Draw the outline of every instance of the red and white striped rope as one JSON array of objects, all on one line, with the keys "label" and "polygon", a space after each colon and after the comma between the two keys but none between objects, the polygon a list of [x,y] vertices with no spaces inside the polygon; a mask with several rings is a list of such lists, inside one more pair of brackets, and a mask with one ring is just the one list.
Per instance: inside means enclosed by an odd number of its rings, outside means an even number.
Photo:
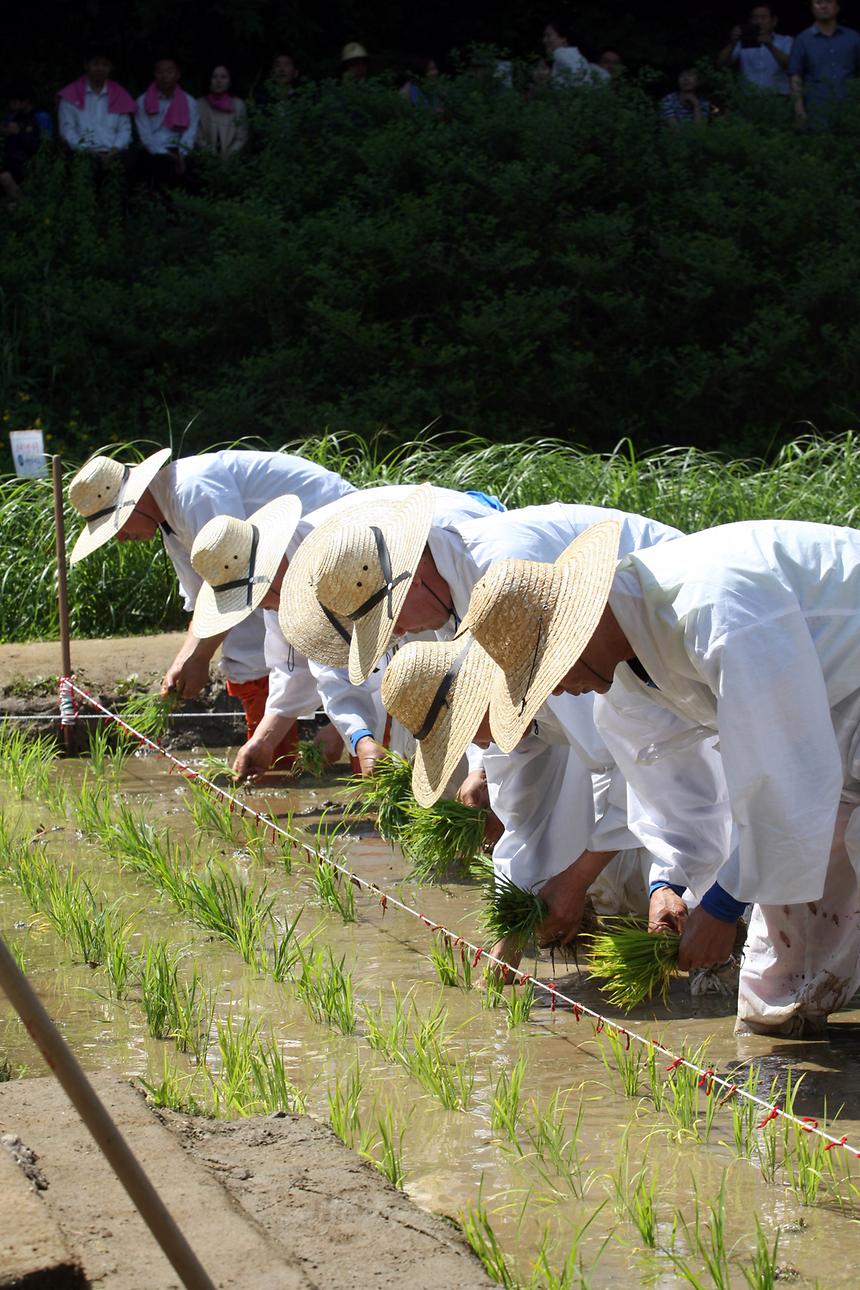
[{"label": "red and white striped rope", "polygon": [[[683,1066],[698,1076],[699,1087],[710,1097],[716,1087],[722,1091],[720,1106],[738,1096],[757,1106],[765,1114],[756,1127],[761,1130],[771,1121],[780,1119],[793,1124],[802,1131],[825,1139],[827,1151],[840,1147],[860,1159],[860,1151],[843,1136],[837,1138],[821,1128],[814,1117],[795,1115],[719,1075],[710,1067],[702,1067],[683,1055],[678,1055],[657,1040],[622,1025],[560,991],[554,981],[546,981],[519,970],[492,955],[487,950],[430,918],[337,861],[305,843],[301,844],[307,857],[329,864],[355,885],[374,894],[380,903],[384,914],[389,907],[400,911],[417,920],[432,932],[448,938],[454,948],[468,949],[473,955],[472,966],[476,967],[481,960],[502,968],[506,975],[549,995],[551,1012],[555,1012],[558,1003],[568,1004],[578,1024],[583,1017],[591,1021],[595,1034],[612,1033],[624,1039],[627,1049],[633,1041],[670,1059],[665,1069],[669,1073]],[[188,779],[204,785],[222,800],[229,802],[231,811],[238,810],[253,817],[271,832],[273,843],[278,834],[294,845],[297,840],[273,819],[258,812],[241,799],[227,792],[114,713],[77,684],[71,676],[59,680],[104,716],[112,720],[139,742],[173,764]]]}]

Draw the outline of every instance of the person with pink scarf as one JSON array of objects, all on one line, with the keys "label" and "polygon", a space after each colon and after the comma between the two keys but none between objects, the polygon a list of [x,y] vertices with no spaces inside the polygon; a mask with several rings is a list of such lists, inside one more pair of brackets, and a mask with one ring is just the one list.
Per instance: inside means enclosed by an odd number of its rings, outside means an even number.
[{"label": "person with pink scarf", "polygon": [[230,73],[225,65],[217,65],[212,72],[210,80],[210,92],[197,101],[199,114],[198,147],[222,157],[237,153],[246,145],[248,134],[247,107],[242,99],[230,93],[231,81]]},{"label": "person with pink scarf", "polygon": [[142,147],[141,168],[145,178],[157,183],[176,184],[182,182],[186,173],[186,156],[194,147],[198,129],[198,110],[196,101],[182,89],[179,83],[181,72],[178,64],[174,58],[161,58],[155,62],[153,83],[137,100],[138,110],[134,121]]},{"label": "person with pink scarf", "polygon": [[84,75],[62,88],[56,95],[60,136],[71,150],[90,153],[101,162],[106,162],[129,147],[131,140],[131,119],[138,110],[134,98],[119,84],[111,78],[112,61],[102,50],[94,49],[84,59]]}]

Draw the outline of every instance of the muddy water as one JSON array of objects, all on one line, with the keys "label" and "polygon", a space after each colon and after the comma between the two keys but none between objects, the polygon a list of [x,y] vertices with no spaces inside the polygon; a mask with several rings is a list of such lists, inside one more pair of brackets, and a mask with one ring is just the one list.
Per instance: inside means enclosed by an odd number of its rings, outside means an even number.
[{"label": "muddy water", "polygon": [[[476,1079],[468,1112],[445,1110],[404,1071],[388,1063],[358,1036],[345,1038],[310,1020],[290,988],[257,978],[235,954],[182,918],[141,879],[123,872],[66,824],[47,835],[45,844],[61,864],[73,860],[96,890],[134,916],[137,938],[161,936],[187,951],[207,985],[217,990],[217,1017],[259,1016],[279,1040],[293,1082],[306,1093],[311,1112],[326,1117],[328,1089],[359,1060],[363,1070],[362,1122],[370,1125],[387,1105],[403,1140],[407,1192],[437,1212],[456,1214],[481,1196],[497,1233],[524,1280],[545,1236],[556,1268],[562,1263],[578,1230],[590,1220],[577,1261],[591,1286],[613,1285],[620,1277],[661,1287],[686,1284],[667,1256],[646,1253],[636,1229],[618,1209],[613,1178],[633,1178],[643,1166],[654,1180],[660,1244],[668,1247],[677,1210],[692,1223],[697,1194],[704,1220],[724,1181],[728,1247],[749,1264],[757,1216],[771,1245],[780,1228],[779,1263],[798,1286],[855,1287],[860,1259],[860,1225],[833,1206],[803,1207],[778,1174],[776,1182],[765,1182],[757,1165],[734,1155],[728,1112],[718,1114],[707,1144],[675,1128],[666,1114],[622,1096],[617,1074],[606,1070],[591,1025],[538,999],[528,1023],[509,1031],[503,1011],[481,1008],[481,992],[441,987],[427,955],[431,936],[419,923],[356,891],[357,922],[348,925],[316,903],[308,865],[297,861],[289,876],[273,861],[261,867],[221,840],[197,835],[187,807],[188,789],[158,761],[134,758],[127,764],[117,791],[174,836],[193,840],[201,858],[222,856],[257,886],[266,878],[278,911],[291,918],[303,907],[301,926],[347,959],[358,1004],[391,1006],[393,984],[403,996],[410,990],[423,1017],[441,998],[447,1010],[452,1051],[473,1061]],[[799,1112],[816,1115],[842,1107],[839,1132],[860,1141],[860,1013],[840,1013],[826,1043],[733,1038],[733,1003],[690,999],[685,983],[678,981],[668,1008],[642,1008],[632,1021],[643,1033],[658,1036],[672,1049],[709,1040],[709,1060],[740,1081],[750,1061],[760,1062],[769,1079],[805,1073]],[[160,1080],[165,1060],[190,1074],[193,1065],[169,1044],[149,1039],[140,1007],[108,999],[104,974],[79,965],[12,887],[0,881],[0,930],[23,951],[26,969],[85,1066]],[[523,1055],[527,1062],[523,1097],[544,1110],[556,1093],[566,1102],[565,1121],[571,1134],[580,1108],[579,1167],[572,1180],[536,1158],[521,1133],[524,1155],[505,1148],[490,1126],[490,1106],[497,1076]],[[396,850],[374,838],[357,838],[343,844],[349,866],[445,925],[476,938],[477,890],[468,883],[418,889],[404,880],[408,868]],[[312,828],[337,790],[273,791],[253,802]],[[0,1002],[0,1055],[36,1074],[43,1071],[19,1022]],[[556,980],[561,990],[611,1015],[596,989],[563,963],[540,963],[539,975]],[[40,805],[7,801],[7,813],[24,827],[57,824]],[[67,762],[59,772],[73,786],[81,768]],[[683,1255],[688,1243],[680,1232],[674,1248]],[[710,1285],[699,1258],[689,1262]],[[828,1157],[841,1168],[845,1157],[838,1150]],[[213,1044],[208,1061],[217,1069],[217,1049]],[[746,1285],[739,1271],[731,1284]]]}]

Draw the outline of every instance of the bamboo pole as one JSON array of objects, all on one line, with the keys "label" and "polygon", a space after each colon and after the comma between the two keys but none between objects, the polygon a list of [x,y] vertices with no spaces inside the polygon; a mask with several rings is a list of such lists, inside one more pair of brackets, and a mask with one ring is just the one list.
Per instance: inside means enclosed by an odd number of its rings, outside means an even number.
[{"label": "bamboo pole", "polygon": [[187,1290],[217,1290],[202,1266],[74,1056],[4,942],[0,936],[0,985],[23,1022],[31,1037],[67,1095],[164,1253]]},{"label": "bamboo pole", "polygon": [[[61,676],[71,676],[71,661],[65,533],[62,480],[62,466],[60,454],[54,454],[52,458],[52,471],[57,573],[58,611],[61,652]],[[74,736],[74,727],[68,724],[62,726],[63,736],[67,753],[72,751]]]}]

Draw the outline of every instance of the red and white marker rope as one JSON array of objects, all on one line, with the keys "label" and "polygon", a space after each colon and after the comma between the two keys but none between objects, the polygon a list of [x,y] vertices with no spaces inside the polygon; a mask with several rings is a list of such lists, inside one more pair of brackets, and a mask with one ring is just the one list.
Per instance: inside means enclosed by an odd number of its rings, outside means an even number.
[{"label": "red and white marker rope", "polygon": [[[305,843],[299,843],[308,858],[331,865],[356,886],[371,893],[379,900],[383,913],[389,908],[397,909],[422,923],[426,928],[447,938],[454,948],[471,951],[473,968],[481,961],[503,968],[507,975],[549,995],[551,1013],[559,1003],[568,1005],[577,1023],[584,1017],[592,1023],[595,1034],[613,1033],[624,1039],[626,1048],[634,1042],[669,1059],[668,1074],[682,1066],[696,1074],[700,1088],[709,1096],[720,1089],[720,1106],[738,1096],[756,1105],[764,1114],[756,1127],[763,1130],[770,1121],[780,1119],[793,1124],[800,1130],[824,1139],[826,1152],[839,1147],[860,1159],[860,1151],[843,1136],[837,1138],[821,1128],[814,1117],[795,1115],[716,1074],[712,1068],[701,1067],[682,1055],[675,1054],[658,1041],[620,1024],[558,990],[554,981],[545,981],[517,969],[494,956],[485,949],[428,917],[342,864]],[[59,691],[77,695],[106,718],[116,723],[138,742],[168,761],[188,779],[202,784],[223,801],[229,802],[231,811],[237,810],[254,818],[271,832],[273,843],[278,835],[295,845],[297,840],[273,819],[258,812],[241,799],[227,792],[128,723],[79,686],[72,677],[61,677]]]}]

